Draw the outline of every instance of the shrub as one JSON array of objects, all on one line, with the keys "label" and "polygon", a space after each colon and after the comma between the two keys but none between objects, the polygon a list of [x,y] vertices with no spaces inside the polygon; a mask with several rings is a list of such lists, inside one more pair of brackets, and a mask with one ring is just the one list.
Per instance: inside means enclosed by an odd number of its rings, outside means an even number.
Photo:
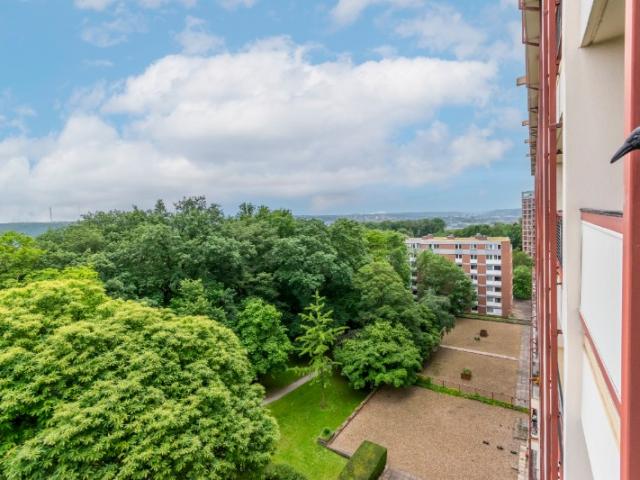
[{"label": "shrub", "polygon": [[302,474],[296,470],[292,467],[286,464],[269,464],[263,474],[262,480],[308,480],[307,477]]},{"label": "shrub", "polygon": [[387,449],[370,441],[365,440],[356,451],[340,474],[337,480],[377,480],[384,470],[387,459]]},{"label": "shrub", "polygon": [[331,438],[334,433],[335,432],[331,429],[327,427],[324,427],[319,437],[322,440],[327,441]]}]

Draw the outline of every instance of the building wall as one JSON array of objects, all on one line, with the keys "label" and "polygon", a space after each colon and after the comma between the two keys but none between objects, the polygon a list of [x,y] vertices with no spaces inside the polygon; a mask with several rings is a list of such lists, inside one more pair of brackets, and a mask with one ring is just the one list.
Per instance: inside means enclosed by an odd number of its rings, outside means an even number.
[{"label": "building wall", "polygon": [[[472,281],[478,294],[477,312],[481,314],[508,316],[512,313],[513,302],[512,295],[512,247],[509,238],[492,238],[466,237],[462,238],[438,237],[427,236],[420,238],[410,238],[405,241],[412,255],[425,250],[429,250],[448,259],[459,266]],[[416,281],[415,270],[415,262],[410,260],[413,270],[412,278]],[[488,304],[488,298],[499,299],[499,303],[495,302]],[[487,283],[489,277],[495,280],[498,276],[500,281],[491,281],[491,286]],[[494,256],[500,256],[500,260],[495,260]],[[499,270],[493,269],[499,266]]]}]

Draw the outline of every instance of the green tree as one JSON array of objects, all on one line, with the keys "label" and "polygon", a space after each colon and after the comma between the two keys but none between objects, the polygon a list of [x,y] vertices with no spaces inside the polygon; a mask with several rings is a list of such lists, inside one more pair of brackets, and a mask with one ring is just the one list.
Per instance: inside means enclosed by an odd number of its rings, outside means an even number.
[{"label": "green tree", "polygon": [[394,325],[385,321],[377,321],[372,324],[366,326],[352,337],[346,340],[336,349],[335,356],[342,369],[342,374],[346,377],[353,388],[375,387],[386,384],[396,387],[402,387],[411,385],[415,382],[417,373],[421,370],[422,365],[421,361],[422,357],[418,349],[413,342],[410,332],[401,325]]},{"label": "green tree", "polygon": [[519,266],[514,269],[513,282],[513,294],[516,299],[525,300],[530,300],[532,295],[532,271],[531,267],[523,266]]},{"label": "green tree", "polygon": [[268,462],[275,448],[278,435],[276,422],[261,405],[264,389],[252,383],[253,373],[244,349],[232,331],[207,318],[194,316],[179,317],[166,310],[155,309],[135,302],[109,299],[97,280],[66,279],[42,281],[0,291],[0,413],[0,478],[49,479],[53,478],[190,479],[233,479],[259,472]]},{"label": "green tree", "polygon": [[285,368],[292,345],[286,333],[286,329],[281,322],[281,313],[273,306],[256,297],[247,300],[239,311],[236,318],[232,323],[232,327],[247,350],[248,356],[256,375],[262,375]]},{"label": "green tree", "polygon": [[418,296],[422,297],[426,291],[431,290],[437,295],[445,296],[449,298],[451,312],[455,315],[459,315],[471,308],[476,298],[475,291],[471,282],[462,270],[452,262],[445,258],[427,250],[418,255],[416,267],[418,280],[417,279]]},{"label": "green tree", "polygon": [[347,327],[335,327],[331,310],[325,311],[325,299],[316,291],[313,302],[305,308],[305,312],[300,314],[302,320],[301,325],[303,333],[296,340],[299,345],[300,354],[309,358],[309,364],[305,370],[315,375],[313,381],[320,384],[322,393],[320,407],[325,408],[325,389],[329,384],[336,364],[331,355],[331,351],[339,336],[345,331]]},{"label": "green tree", "polygon": [[400,276],[405,285],[409,285],[411,273],[405,242],[405,236],[397,232],[392,231],[374,230],[368,230],[366,233],[366,241],[368,250],[373,259],[377,261],[385,261],[389,262]]},{"label": "green tree", "polygon": [[522,250],[513,250],[512,264],[514,269],[520,266],[533,267],[533,259]]},{"label": "green tree", "polygon": [[36,246],[35,242],[31,237],[15,232],[10,231],[0,234],[0,288],[13,284],[18,283],[25,278],[25,276],[35,268],[44,252]]},{"label": "green tree", "polygon": [[448,297],[440,296],[436,295],[432,290],[427,290],[422,295],[419,301],[420,304],[426,306],[434,315],[437,328],[442,332],[449,332],[455,325],[455,317],[451,312],[451,305]]}]

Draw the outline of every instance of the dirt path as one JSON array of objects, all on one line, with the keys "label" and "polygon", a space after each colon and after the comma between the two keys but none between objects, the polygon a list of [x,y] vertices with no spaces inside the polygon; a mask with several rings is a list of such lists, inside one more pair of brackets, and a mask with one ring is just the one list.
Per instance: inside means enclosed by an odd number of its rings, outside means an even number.
[{"label": "dirt path", "polygon": [[267,405],[278,400],[311,380],[315,377],[315,373],[311,373],[302,377],[290,384],[278,390],[277,390],[266,396],[263,402],[263,405]]}]

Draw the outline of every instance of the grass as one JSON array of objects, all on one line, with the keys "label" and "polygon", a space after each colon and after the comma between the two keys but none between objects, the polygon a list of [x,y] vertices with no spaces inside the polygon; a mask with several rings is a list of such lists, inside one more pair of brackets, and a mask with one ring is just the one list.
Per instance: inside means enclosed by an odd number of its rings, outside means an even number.
[{"label": "grass", "polygon": [[359,403],[364,399],[368,392],[364,391],[353,391],[342,377],[335,375],[326,391],[326,408],[320,409],[321,389],[318,383],[308,383],[268,406],[280,425],[281,438],[273,462],[288,464],[314,480],[335,480],[346,464],[346,459],[319,445],[316,440],[325,427],[334,430],[348,417]]},{"label": "grass", "polygon": [[478,401],[486,404],[509,409],[524,413],[530,413],[528,408],[497,400],[482,396],[476,393],[468,393],[459,391],[459,390],[438,385],[432,382],[430,377],[418,376],[418,380],[416,382],[416,386],[428,389],[436,392]]}]

